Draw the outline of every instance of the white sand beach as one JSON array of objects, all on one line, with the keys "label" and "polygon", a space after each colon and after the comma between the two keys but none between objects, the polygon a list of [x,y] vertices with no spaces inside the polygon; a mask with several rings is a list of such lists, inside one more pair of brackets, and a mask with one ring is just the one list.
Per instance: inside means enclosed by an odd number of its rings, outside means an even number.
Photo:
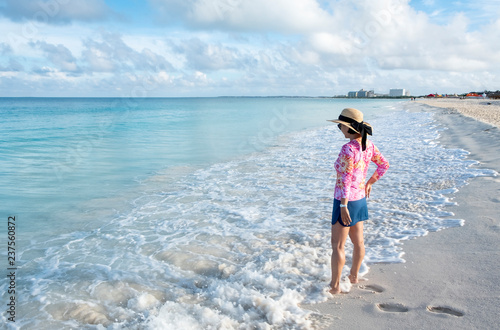
[{"label": "white sand beach", "polygon": [[427,99],[419,99],[417,102],[423,103],[431,106],[455,110],[464,115],[495,126],[500,127],[500,100],[478,99],[468,99],[446,98],[429,98]]},{"label": "white sand beach", "polygon": [[[498,303],[500,299],[500,287],[497,282],[500,269],[500,176],[475,178],[453,195],[452,201],[458,205],[449,207],[454,219],[465,219],[465,226],[442,230],[414,240],[405,241],[403,245],[405,264],[372,264],[366,281],[353,286],[350,293],[332,296],[327,302],[306,307],[321,314],[330,329],[494,329],[500,322]],[[425,109],[436,113],[436,119],[447,128],[439,139],[440,143],[451,148],[461,148],[470,152],[469,158],[480,162],[479,167],[492,169],[500,173],[500,132],[499,128],[500,102],[484,100],[479,101],[463,100],[427,100],[420,102],[432,106]],[[421,106],[416,102],[412,102],[407,105],[410,109]]]}]

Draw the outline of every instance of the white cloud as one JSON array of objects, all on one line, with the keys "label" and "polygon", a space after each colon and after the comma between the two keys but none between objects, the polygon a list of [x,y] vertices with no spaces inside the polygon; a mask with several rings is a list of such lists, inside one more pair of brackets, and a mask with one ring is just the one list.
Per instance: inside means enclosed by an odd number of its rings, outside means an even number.
[{"label": "white cloud", "polygon": [[[481,26],[471,29],[471,16],[466,12],[447,13],[446,24],[439,23],[426,12],[415,10],[408,0],[343,0],[335,1],[295,0],[286,1],[240,0],[149,0],[153,9],[163,21],[161,26],[151,25],[136,30],[109,20],[99,28],[78,22],[85,17],[65,12],[62,16],[73,22],[63,27],[34,21],[20,22],[0,18],[0,27],[5,33],[0,38],[0,92],[24,89],[32,92],[46,90],[63,95],[101,95],[146,94],[152,96],[269,95],[275,94],[324,95],[342,94],[352,89],[373,88],[382,91],[398,85],[418,93],[434,92],[440,83],[449,92],[471,85],[476,87],[480,76],[485,76],[481,83],[487,88],[498,89],[500,69],[500,44],[491,41],[500,39],[500,19],[484,22]],[[35,24],[37,31],[27,36],[21,33],[27,24]],[[92,0],[97,4],[94,10],[105,12],[102,1]]]},{"label": "white cloud", "polygon": [[43,41],[38,41],[30,44],[33,45],[31,46],[41,49],[52,63],[58,67],[61,71],[72,72],[79,72],[81,71],[79,67],[76,63],[76,59],[68,48],[60,44],[56,45],[49,44]]},{"label": "white cloud", "polygon": [[353,42],[339,35],[325,32],[321,32],[319,33],[315,33],[310,36],[310,44],[312,48],[321,53],[339,54],[343,54],[352,53]]},{"label": "white cloud", "polygon": [[1,44],[0,42],[0,55],[5,55],[12,52],[12,49],[10,45],[6,43],[2,42]]},{"label": "white cloud", "polygon": [[186,40],[172,41],[172,48],[178,53],[185,57],[185,67],[197,70],[210,70],[241,69],[245,68],[245,64],[241,57],[240,53],[236,48],[224,46],[220,44],[213,44],[207,43],[197,38],[193,38]]},{"label": "white cloud", "polygon": [[123,41],[121,35],[107,32],[101,32],[101,41],[98,41],[88,38],[83,41],[84,49],[82,52],[82,61],[88,64],[88,72],[104,72],[145,71],[157,71],[172,70],[171,64],[162,56],[153,52],[147,48],[140,50],[133,49]]},{"label": "white cloud", "polygon": [[12,20],[17,21],[31,20],[44,23],[59,23],[67,24],[74,20],[87,22],[100,21],[104,20],[116,15],[106,4],[104,0],[41,0],[37,1],[27,0],[3,0],[3,6],[0,6],[0,14]]},{"label": "white cloud", "polygon": [[10,58],[6,66],[2,66],[0,63],[0,72],[20,72],[24,70],[24,66],[15,59],[14,58]]},{"label": "white cloud", "polygon": [[251,32],[259,31],[264,32],[297,33],[317,30],[331,22],[331,16],[314,0],[276,0],[272,1],[264,0],[150,0],[150,2],[160,15],[158,19],[167,24],[180,20],[191,27],[203,29],[209,28],[216,29],[226,29]]}]

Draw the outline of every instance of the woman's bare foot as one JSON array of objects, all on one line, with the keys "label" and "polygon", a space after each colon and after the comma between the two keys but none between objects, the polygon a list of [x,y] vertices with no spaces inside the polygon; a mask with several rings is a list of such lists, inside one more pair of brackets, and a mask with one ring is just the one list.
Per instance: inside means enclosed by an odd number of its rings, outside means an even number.
[{"label": "woman's bare foot", "polygon": [[332,282],[330,282],[330,288],[329,293],[333,294],[331,295],[340,294],[341,292],[340,286],[334,287]]},{"label": "woman's bare foot", "polygon": [[333,295],[340,294],[341,292],[340,288],[335,288],[337,289],[331,288],[329,291],[329,293]]},{"label": "woman's bare foot", "polygon": [[357,276],[350,274],[348,277],[350,281],[352,284],[356,284],[358,283],[358,279]]}]

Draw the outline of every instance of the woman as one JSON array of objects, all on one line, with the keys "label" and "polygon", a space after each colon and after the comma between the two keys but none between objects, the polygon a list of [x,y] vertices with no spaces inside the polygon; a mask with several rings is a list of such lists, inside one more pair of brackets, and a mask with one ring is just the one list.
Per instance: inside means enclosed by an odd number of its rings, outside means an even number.
[{"label": "woman", "polygon": [[[338,119],[329,121],[339,123],[338,127],[350,141],[342,147],[338,158],[335,163],[337,175],[332,216],[332,258],[331,262],[332,278],[330,293],[334,294],[341,293],[340,280],[343,267],[345,263],[345,253],[344,246],[348,235],[354,246],[353,250],[352,265],[349,277],[350,283],[358,283],[358,273],[365,254],[363,235],[363,221],[368,219],[368,212],[366,198],[370,197],[372,186],[389,169],[389,164],[374,144],[367,139],[367,134],[372,135],[372,127],[367,123],[363,122],[363,113],[357,109],[345,108]],[[378,167],[365,185],[365,181],[370,161],[374,162]]]}]

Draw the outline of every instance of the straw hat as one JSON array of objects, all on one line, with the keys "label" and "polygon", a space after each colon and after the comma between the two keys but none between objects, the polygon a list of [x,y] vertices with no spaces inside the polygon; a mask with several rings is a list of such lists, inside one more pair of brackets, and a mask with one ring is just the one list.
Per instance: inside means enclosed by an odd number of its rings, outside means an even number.
[{"label": "straw hat", "polygon": [[[328,120],[328,121],[342,124],[348,127],[354,131],[359,134],[361,134],[359,130],[359,124],[363,124],[370,127],[372,126],[369,123],[363,122],[363,114],[361,111],[354,108],[346,108],[344,109],[343,109],[338,119],[334,120]],[[353,127],[353,123],[354,125],[356,128]],[[371,133],[367,133],[370,134],[371,136]]]}]

